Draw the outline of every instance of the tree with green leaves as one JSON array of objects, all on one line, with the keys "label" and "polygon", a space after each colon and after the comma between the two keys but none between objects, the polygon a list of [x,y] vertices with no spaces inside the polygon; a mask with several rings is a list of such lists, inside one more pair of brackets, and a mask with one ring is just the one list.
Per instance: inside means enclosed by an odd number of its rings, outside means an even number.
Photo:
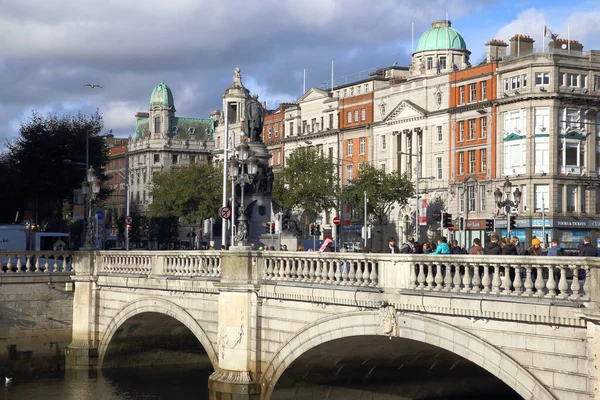
[{"label": "tree with green leaves", "polygon": [[318,152],[310,148],[300,148],[291,153],[286,162],[286,166],[276,174],[273,187],[273,198],[281,205],[284,210],[292,210],[312,215],[317,215],[322,212],[337,207],[338,191],[335,176],[335,164]]},{"label": "tree with green leaves", "polygon": [[152,202],[149,208],[150,217],[179,217],[182,224],[189,224],[198,223],[208,218],[216,218],[222,199],[222,169],[209,163],[200,163],[174,169],[167,172],[157,174],[154,178],[152,193]]},{"label": "tree with green leaves", "polygon": [[400,174],[398,170],[388,173],[368,163],[362,163],[359,169],[359,177],[349,187],[344,189],[343,198],[353,206],[364,210],[364,194],[366,191],[367,205],[367,217],[374,223],[379,225],[381,230],[385,220],[389,215],[395,202],[402,206],[407,204],[409,198],[414,195],[414,188],[412,183],[405,174]]},{"label": "tree with green leaves", "polygon": [[[25,201],[36,208],[38,221],[44,221],[48,228],[57,230],[62,227],[63,201],[73,199],[73,191],[80,188],[86,174],[84,164],[86,160],[86,138],[89,137],[89,165],[93,166],[101,180],[105,182],[104,168],[107,162],[107,145],[100,135],[103,128],[103,120],[98,111],[90,115],[83,114],[58,116],[54,114],[43,115],[34,111],[27,121],[21,124],[18,137],[8,145],[7,151],[0,161],[0,171],[10,171],[10,176],[3,176],[3,187],[10,187],[21,204],[4,204],[1,220],[5,222],[13,222],[16,210],[23,211]],[[100,198],[107,193],[101,191]]]}]

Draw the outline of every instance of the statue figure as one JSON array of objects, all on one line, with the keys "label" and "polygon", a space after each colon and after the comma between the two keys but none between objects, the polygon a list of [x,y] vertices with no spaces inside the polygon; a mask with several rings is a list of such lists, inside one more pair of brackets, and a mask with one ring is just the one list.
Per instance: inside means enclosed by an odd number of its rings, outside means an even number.
[{"label": "statue figure", "polygon": [[255,178],[255,193],[259,194],[263,193],[267,193],[267,176],[266,167],[262,165],[261,164],[258,168],[257,174]]},{"label": "statue figure", "polygon": [[240,69],[241,68],[237,67],[234,69],[233,84],[235,85],[242,86]]},{"label": "statue figure", "polygon": [[266,179],[266,192],[267,194],[271,194],[272,193],[274,178],[274,174],[271,166],[268,170]]},{"label": "statue figure", "polygon": [[258,101],[258,95],[254,94],[251,100],[248,101],[246,105],[245,122],[245,132],[248,137],[249,142],[263,142],[260,135],[262,131],[264,123],[264,114],[265,114],[263,106]]}]

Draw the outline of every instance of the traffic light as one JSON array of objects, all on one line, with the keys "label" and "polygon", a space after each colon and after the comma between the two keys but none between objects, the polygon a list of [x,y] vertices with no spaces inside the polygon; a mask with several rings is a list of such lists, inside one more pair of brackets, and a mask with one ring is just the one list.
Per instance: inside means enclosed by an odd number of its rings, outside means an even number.
[{"label": "traffic light", "polygon": [[265,227],[265,231],[268,235],[270,232],[270,225],[271,225],[270,223],[266,223]]},{"label": "traffic light", "polygon": [[442,222],[443,228],[448,228],[452,226],[452,214],[450,213],[442,213]]},{"label": "traffic light", "polygon": [[318,223],[315,227],[315,236],[320,236],[321,234],[321,228],[319,224]]},{"label": "traffic light", "polygon": [[510,225],[509,223],[510,229],[511,230],[512,230],[516,228],[516,216],[512,215],[509,217]]},{"label": "traffic light", "polygon": [[465,229],[464,224],[464,217],[459,217],[459,230],[461,230],[461,231]]},{"label": "traffic light", "polygon": [[268,225],[270,225],[270,234],[275,234],[276,229],[275,228],[275,224],[276,223],[272,222]]},{"label": "traffic light", "polygon": [[489,232],[494,231],[494,220],[492,219],[486,219],[486,222],[485,231]]},{"label": "traffic light", "polygon": [[315,236],[316,229],[314,228],[316,228],[314,224],[311,224],[310,227],[310,236]]},{"label": "traffic light", "polygon": [[127,225],[126,227],[127,231],[127,236],[128,240],[131,240],[132,238],[132,231],[133,229],[131,225]]},{"label": "traffic light", "polygon": [[290,226],[290,217],[286,215],[282,216],[282,231],[286,231],[289,230]]}]

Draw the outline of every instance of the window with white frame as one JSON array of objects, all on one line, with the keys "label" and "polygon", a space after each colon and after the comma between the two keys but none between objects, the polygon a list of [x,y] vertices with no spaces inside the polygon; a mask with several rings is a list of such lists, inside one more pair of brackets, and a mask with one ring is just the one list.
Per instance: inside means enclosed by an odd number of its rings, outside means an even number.
[{"label": "window with white frame", "polygon": [[566,211],[569,212],[575,212],[576,210],[577,198],[577,186],[575,185],[567,185],[566,188],[567,193],[566,200]]},{"label": "window with white frame", "polygon": [[465,161],[464,158],[464,152],[459,152],[459,174],[464,174]]},{"label": "window with white frame", "polygon": [[481,100],[486,100],[487,98],[487,81],[482,81],[481,84]]},{"label": "window with white frame", "polygon": [[476,150],[471,150],[468,152],[469,156],[469,173],[473,173],[477,172],[476,169]]},{"label": "window with white frame", "polygon": [[485,116],[483,117],[481,117],[481,138],[485,138],[487,135],[487,117]]},{"label": "window with white frame", "polygon": [[356,110],[354,112],[354,121],[357,122],[359,121],[359,112],[360,111]]},{"label": "window with white frame", "polygon": [[344,98],[347,97],[347,89],[344,89],[343,92],[343,96]]},{"label": "window with white frame", "polygon": [[438,69],[441,70],[446,70],[447,60],[446,56],[441,56],[439,57],[438,58]]},{"label": "window with white frame", "polygon": [[463,213],[465,210],[465,192],[461,187],[459,190],[459,213]]},{"label": "window with white frame", "polygon": [[481,163],[480,167],[480,171],[482,172],[486,172],[487,170],[487,148],[486,150],[485,148],[480,150],[480,163]]},{"label": "window with white frame", "polygon": [[459,104],[464,104],[465,102],[465,87],[463,86],[462,85],[459,89]]},{"label": "window with white frame", "polygon": [[534,143],[534,167],[535,165],[534,172],[537,173],[548,173],[550,164],[549,157],[549,137],[536,137]]},{"label": "window with white frame", "polygon": [[569,128],[577,129],[582,127],[584,122],[579,109],[573,108],[559,108],[558,117],[558,134],[565,134]]},{"label": "window with white frame", "polygon": [[464,141],[464,121],[459,121],[459,141]]},{"label": "window with white frame", "polygon": [[280,160],[281,152],[282,151],[277,151],[275,152],[276,154],[276,164],[279,165],[281,164],[281,158]]},{"label": "window with white frame", "polygon": [[154,132],[156,133],[160,133],[161,131],[161,117],[157,116],[155,117],[154,118]]},{"label": "window with white frame", "polygon": [[357,95],[360,95],[361,93],[361,87],[359,84],[356,89],[357,89]]},{"label": "window with white frame", "polygon": [[369,92],[369,84],[365,84],[364,87],[364,89],[365,93]]},{"label": "window with white frame", "polygon": [[578,80],[579,76],[578,74],[568,73],[567,75],[566,73],[567,82],[566,86],[571,87],[578,87]]},{"label": "window with white frame", "polygon": [[558,165],[562,167],[567,172],[573,172],[569,169],[577,167],[585,167],[585,141],[574,139],[563,139],[559,145],[558,158]]},{"label": "window with white frame", "polygon": [[535,75],[535,84],[536,86],[549,85],[550,83],[550,73],[548,72],[536,72]]},{"label": "window with white frame", "polygon": [[479,186],[480,190],[480,211],[485,211],[486,209],[486,193],[487,195],[486,189],[486,185],[481,185]]},{"label": "window with white frame", "polygon": [[518,110],[508,111],[504,113],[504,131],[507,133],[516,133],[520,135],[526,135],[526,109],[520,109]]},{"label": "window with white frame", "polygon": [[316,132],[317,128],[317,120],[316,118],[312,118],[311,121],[311,131],[312,133]]},{"label": "window with white frame", "polygon": [[440,125],[436,127],[436,133],[437,131],[436,139],[438,143],[444,142],[443,141],[443,127]]},{"label": "window with white frame", "polygon": [[288,135],[291,136],[294,134],[294,122],[292,121],[293,122],[289,122],[289,130]]},{"label": "window with white frame", "polygon": [[381,135],[380,138],[380,151],[385,151],[387,149],[386,140],[386,135]]},{"label": "window with white frame", "polygon": [[472,103],[477,101],[477,97],[476,99],[477,94],[476,83],[472,83],[470,84],[469,85],[469,89],[470,95],[469,102]]},{"label": "window with white frame", "polygon": [[535,134],[549,134],[549,115],[550,111],[549,107],[535,107]]},{"label": "window with white frame", "polygon": [[269,127],[268,130],[268,139],[271,139],[272,137],[272,127]]},{"label": "window with white frame", "polygon": [[503,87],[505,92],[507,92],[509,89],[509,79],[507,78],[505,78],[503,82]]},{"label": "window with white frame", "polygon": [[352,123],[352,113],[350,110],[347,114],[347,123]]},{"label": "window with white frame", "polygon": [[364,108],[362,109],[361,110],[361,121],[365,121],[366,119],[366,109]]},{"label": "window with white frame", "polygon": [[436,178],[439,179],[443,179],[443,160],[442,156],[438,156],[437,158],[436,156]]},{"label": "window with white frame", "polygon": [[520,140],[512,140],[504,143],[504,166],[508,169],[512,168],[521,167],[525,165],[526,161],[526,144],[524,139]]},{"label": "window with white frame", "polygon": [[352,156],[353,154],[353,139],[348,139],[347,142],[347,156]]},{"label": "window with white frame", "polygon": [[550,200],[549,191],[549,185],[534,185],[535,194],[534,201],[534,212],[542,212],[542,206],[547,213],[550,210],[549,205],[549,198]]},{"label": "window with white frame", "polygon": [[470,119],[469,122],[469,140],[474,140],[476,137],[476,119]]},{"label": "window with white frame", "polygon": [[515,76],[511,78],[511,90],[516,90],[520,88],[521,86],[521,80],[520,76]]},{"label": "window with white frame", "polygon": [[521,83],[522,87],[527,87],[527,75],[521,75]]},{"label": "window with white frame", "polygon": [[360,139],[359,137],[359,155],[364,155],[366,152],[366,139],[365,137],[361,137]]},{"label": "window with white frame", "polygon": [[353,180],[353,167],[351,164],[347,164],[349,165],[346,165],[346,184],[348,185],[352,184]]},{"label": "window with white frame", "polygon": [[434,61],[433,57],[427,57],[426,62],[426,66],[428,71],[429,70],[433,69],[433,61]]},{"label": "window with white frame", "polygon": [[279,135],[278,130],[278,125],[277,123],[274,127],[274,136],[276,139]]},{"label": "window with white frame", "polygon": [[472,186],[467,186],[467,194],[468,198],[469,212],[473,212],[476,211],[476,197],[475,186],[471,185]]}]

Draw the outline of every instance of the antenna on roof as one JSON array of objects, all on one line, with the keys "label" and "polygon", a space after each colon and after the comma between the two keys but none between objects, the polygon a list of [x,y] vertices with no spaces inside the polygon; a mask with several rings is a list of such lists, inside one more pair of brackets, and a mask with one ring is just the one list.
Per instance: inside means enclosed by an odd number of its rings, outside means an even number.
[{"label": "antenna on roof", "polygon": [[306,69],[304,69],[303,72],[303,89],[302,94],[306,93]]}]

